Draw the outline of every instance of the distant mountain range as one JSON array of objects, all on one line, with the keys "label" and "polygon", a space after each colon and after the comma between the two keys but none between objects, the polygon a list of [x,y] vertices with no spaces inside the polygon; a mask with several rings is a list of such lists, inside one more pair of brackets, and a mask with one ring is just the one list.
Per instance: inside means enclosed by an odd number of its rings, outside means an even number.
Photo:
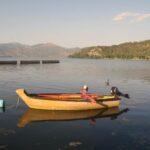
[{"label": "distant mountain range", "polygon": [[26,45],[18,43],[8,43],[0,44],[0,57],[4,57],[21,58],[44,58],[55,59],[59,59],[67,57],[76,58],[112,58],[131,59],[145,59],[150,60],[150,40],[145,40],[147,41],[135,42],[131,42],[123,43],[118,45],[106,46],[98,46],[86,47],[81,49],[77,47],[75,48],[66,48],[56,45],[52,43],[45,43],[34,45]]},{"label": "distant mountain range", "polygon": [[75,58],[98,58],[96,59],[105,58],[112,58],[129,59],[145,59],[150,60],[150,40],[145,40],[147,41],[135,42],[131,42],[123,43],[118,45],[106,46],[96,46],[88,47],[84,48],[79,51],[77,51],[73,54],[70,55],[70,57]]},{"label": "distant mountain range", "polygon": [[4,44],[0,44],[0,57],[7,57],[28,58],[32,57],[33,58],[48,58],[57,59],[66,57],[74,52],[79,50],[79,48],[72,48],[70,49],[66,48],[50,43],[41,44],[33,45],[26,45],[18,43],[2,43]]}]

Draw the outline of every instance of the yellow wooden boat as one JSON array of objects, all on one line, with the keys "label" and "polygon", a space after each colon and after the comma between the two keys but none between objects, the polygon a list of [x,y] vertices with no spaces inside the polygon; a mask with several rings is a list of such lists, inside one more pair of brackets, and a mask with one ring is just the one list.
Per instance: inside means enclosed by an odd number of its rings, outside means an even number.
[{"label": "yellow wooden boat", "polygon": [[94,110],[74,111],[58,111],[46,110],[28,109],[22,116],[19,120],[18,125],[18,127],[23,127],[27,124],[31,122],[35,122],[50,121],[68,121],[88,119],[92,119],[101,118],[110,117],[112,119],[116,118],[117,116],[122,114],[123,113],[128,111],[128,109],[121,110],[117,107],[113,107],[113,108],[106,109]]},{"label": "yellow wooden boat", "polygon": [[37,95],[33,94],[29,94],[23,89],[17,89],[16,92],[18,95],[25,103],[29,108],[37,109],[52,110],[85,110],[98,109],[105,108],[118,107],[120,103],[120,98],[114,95],[104,95],[99,97],[96,101],[96,103],[92,103],[89,101],[82,99],[68,99],[64,100],[47,98],[41,97]]}]

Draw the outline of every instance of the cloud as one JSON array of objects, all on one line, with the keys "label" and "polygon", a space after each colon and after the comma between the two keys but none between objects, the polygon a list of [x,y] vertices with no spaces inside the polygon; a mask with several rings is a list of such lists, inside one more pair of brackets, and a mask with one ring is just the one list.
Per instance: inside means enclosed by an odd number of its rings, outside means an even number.
[{"label": "cloud", "polygon": [[115,21],[120,22],[126,19],[127,18],[128,18],[133,22],[139,22],[144,20],[148,18],[150,18],[150,13],[140,13],[128,12],[124,12],[122,13],[121,13],[117,15],[112,19]]},{"label": "cloud", "polygon": [[143,14],[137,17],[136,19],[137,21],[141,21],[145,19],[150,18],[150,13],[146,13],[148,14]]}]

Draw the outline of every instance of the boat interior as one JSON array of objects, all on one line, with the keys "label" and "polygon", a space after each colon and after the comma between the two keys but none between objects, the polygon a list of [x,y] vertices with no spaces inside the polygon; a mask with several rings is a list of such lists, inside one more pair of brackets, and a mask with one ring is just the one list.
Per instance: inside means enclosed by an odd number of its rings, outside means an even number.
[{"label": "boat interior", "polygon": [[[70,101],[79,101],[79,102],[87,101],[89,100],[85,99],[82,98],[80,93],[36,93],[38,94],[34,93],[30,93],[32,94],[25,92],[27,91],[24,91],[26,95],[33,98],[49,100],[55,100]],[[95,101],[107,101],[120,100],[119,97],[117,97],[113,95],[98,95],[94,93],[90,93],[89,95],[93,98],[97,100]]]}]

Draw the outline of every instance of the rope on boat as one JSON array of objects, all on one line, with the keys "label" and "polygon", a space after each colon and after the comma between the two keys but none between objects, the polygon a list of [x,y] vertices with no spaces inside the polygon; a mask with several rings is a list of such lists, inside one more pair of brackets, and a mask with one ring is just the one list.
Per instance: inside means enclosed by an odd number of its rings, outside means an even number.
[{"label": "rope on boat", "polygon": [[16,105],[16,108],[18,108],[20,101],[19,95],[18,97]]},{"label": "rope on boat", "polygon": [[19,105],[20,101],[20,98],[18,97],[16,104],[8,105],[4,107],[4,111],[9,109],[16,108],[17,109]]}]

